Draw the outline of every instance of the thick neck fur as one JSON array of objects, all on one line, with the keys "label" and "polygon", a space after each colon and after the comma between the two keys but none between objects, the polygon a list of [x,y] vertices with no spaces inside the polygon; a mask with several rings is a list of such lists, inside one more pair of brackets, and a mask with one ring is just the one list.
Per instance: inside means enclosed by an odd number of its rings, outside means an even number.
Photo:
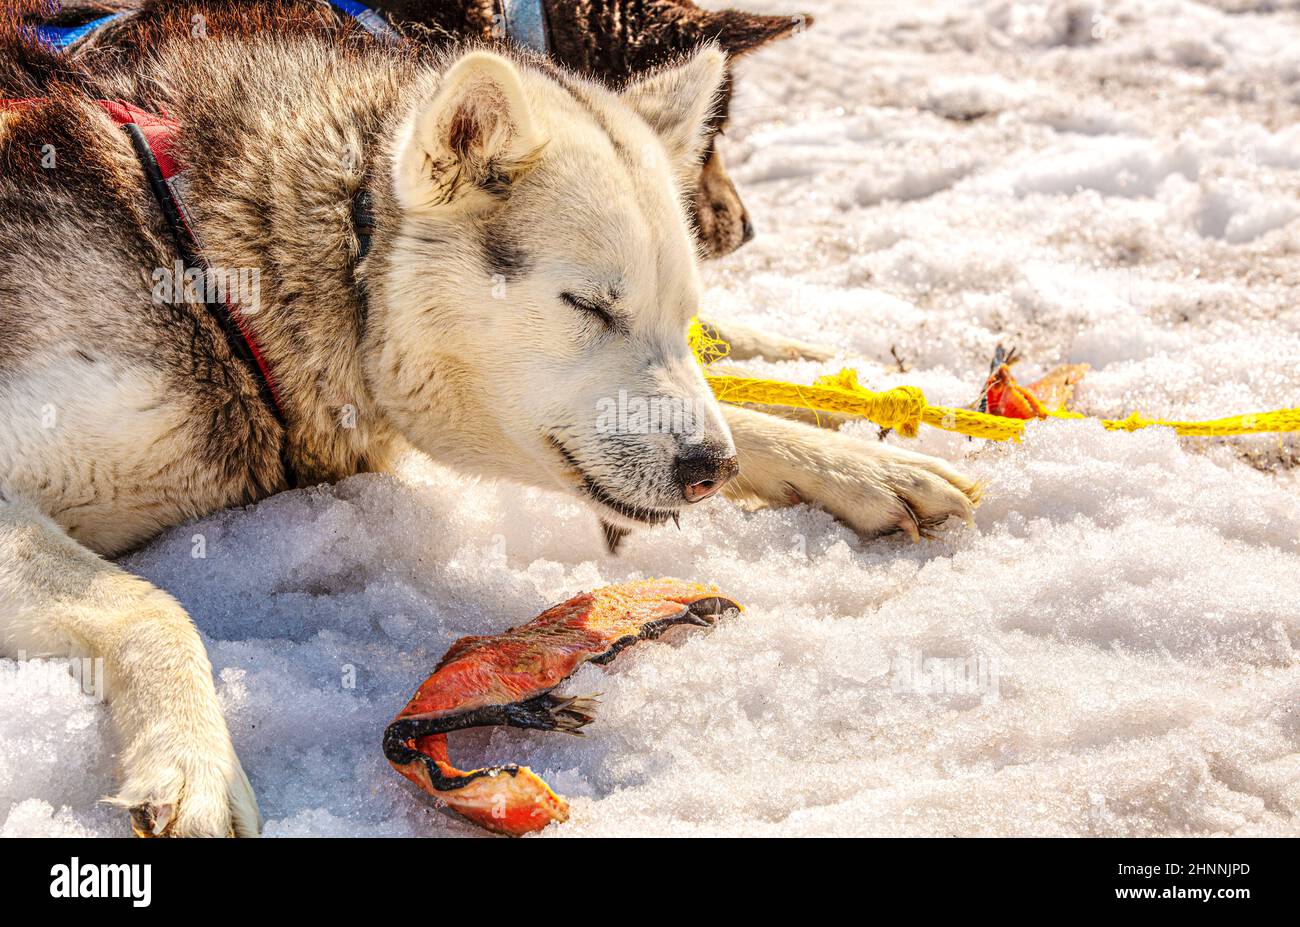
[{"label": "thick neck fur", "polygon": [[149,103],[167,108],[180,122],[180,156],[186,167],[186,200],[211,265],[226,272],[252,269],[260,283],[257,310],[244,316],[271,369],[289,425],[289,458],[303,483],[327,480],[382,464],[396,437],[368,390],[360,351],[368,315],[351,209],[355,192],[364,184],[373,193],[379,215],[390,209],[385,144],[415,93],[429,80],[430,68],[411,55],[379,54],[363,45],[349,51],[307,39],[284,44],[273,39],[236,44],[183,42],[158,54],[148,83],[159,89]]}]

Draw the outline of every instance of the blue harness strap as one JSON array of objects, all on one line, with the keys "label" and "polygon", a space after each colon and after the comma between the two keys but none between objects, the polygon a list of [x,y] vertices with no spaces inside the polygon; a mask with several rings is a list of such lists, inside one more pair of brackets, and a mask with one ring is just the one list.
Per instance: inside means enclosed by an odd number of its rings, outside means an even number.
[{"label": "blue harness strap", "polygon": [[126,15],[127,11],[117,13],[107,15],[75,27],[40,26],[34,30],[38,41],[62,52],[112,22]]},{"label": "blue harness strap", "polygon": [[396,43],[400,38],[399,34],[392,27],[383,16],[356,0],[329,0],[330,4],[338,10],[354,19],[364,29],[374,37],[388,43]]},{"label": "blue harness strap", "polygon": [[[549,44],[542,0],[500,0],[505,29],[509,40],[543,54],[549,53]],[[39,26],[34,31],[38,41],[59,51],[64,51],[121,17],[128,15],[128,11],[107,15],[75,27]],[[333,7],[353,19],[372,36],[384,42],[397,43],[401,36],[384,17],[357,0],[327,0]]]},{"label": "blue harness strap", "polygon": [[[507,36],[512,42],[546,55],[549,50],[545,17],[542,0],[500,0],[501,15]],[[388,42],[397,42],[400,37],[383,16],[357,0],[327,0],[333,7],[356,20],[359,25],[375,37]]]}]

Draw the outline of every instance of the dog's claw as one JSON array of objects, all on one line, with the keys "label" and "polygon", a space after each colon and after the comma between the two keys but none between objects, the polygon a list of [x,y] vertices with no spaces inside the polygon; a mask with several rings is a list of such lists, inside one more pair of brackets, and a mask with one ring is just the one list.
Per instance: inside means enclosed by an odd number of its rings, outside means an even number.
[{"label": "dog's claw", "polygon": [[679,513],[673,512],[671,517],[679,531],[681,530],[680,517]]},{"label": "dog's claw", "polygon": [[912,507],[907,501],[900,498],[899,501],[903,510],[898,519],[898,529],[908,535],[913,543],[919,543],[924,535],[920,520]]}]

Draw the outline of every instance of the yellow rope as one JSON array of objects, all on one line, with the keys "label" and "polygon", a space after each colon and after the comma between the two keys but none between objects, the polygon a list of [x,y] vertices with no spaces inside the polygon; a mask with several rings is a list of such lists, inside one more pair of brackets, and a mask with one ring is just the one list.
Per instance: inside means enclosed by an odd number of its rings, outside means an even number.
[{"label": "yellow rope", "polygon": [[[773,380],[710,373],[707,366],[728,354],[728,345],[695,319],[690,329],[690,343],[705,371],[706,379],[720,402],[775,405],[863,417],[908,437],[916,437],[920,423],[949,431],[992,440],[1020,439],[1026,421],[965,409],[931,406],[920,389],[906,385],[875,393],[859,385],[855,369],[847,368],[834,375],[819,377],[811,386]],[[1266,412],[1257,412],[1200,422],[1188,422],[1146,418],[1134,413],[1124,419],[1100,419],[1105,429],[1131,431],[1154,426],[1170,427],[1184,436],[1219,436],[1300,431],[1300,407]],[[1052,415],[1059,418],[1087,418],[1079,413],[1060,411]]]}]

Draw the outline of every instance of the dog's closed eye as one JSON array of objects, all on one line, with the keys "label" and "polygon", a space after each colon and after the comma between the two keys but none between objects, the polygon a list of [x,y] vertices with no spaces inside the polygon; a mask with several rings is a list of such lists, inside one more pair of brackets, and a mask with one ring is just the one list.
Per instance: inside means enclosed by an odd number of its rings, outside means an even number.
[{"label": "dog's closed eye", "polygon": [[579,296],[567,291],[560,294],[560,299],[572,308],[596,319],[609,329],[621,329],[620,321],[613,315],[609,304]]}]

